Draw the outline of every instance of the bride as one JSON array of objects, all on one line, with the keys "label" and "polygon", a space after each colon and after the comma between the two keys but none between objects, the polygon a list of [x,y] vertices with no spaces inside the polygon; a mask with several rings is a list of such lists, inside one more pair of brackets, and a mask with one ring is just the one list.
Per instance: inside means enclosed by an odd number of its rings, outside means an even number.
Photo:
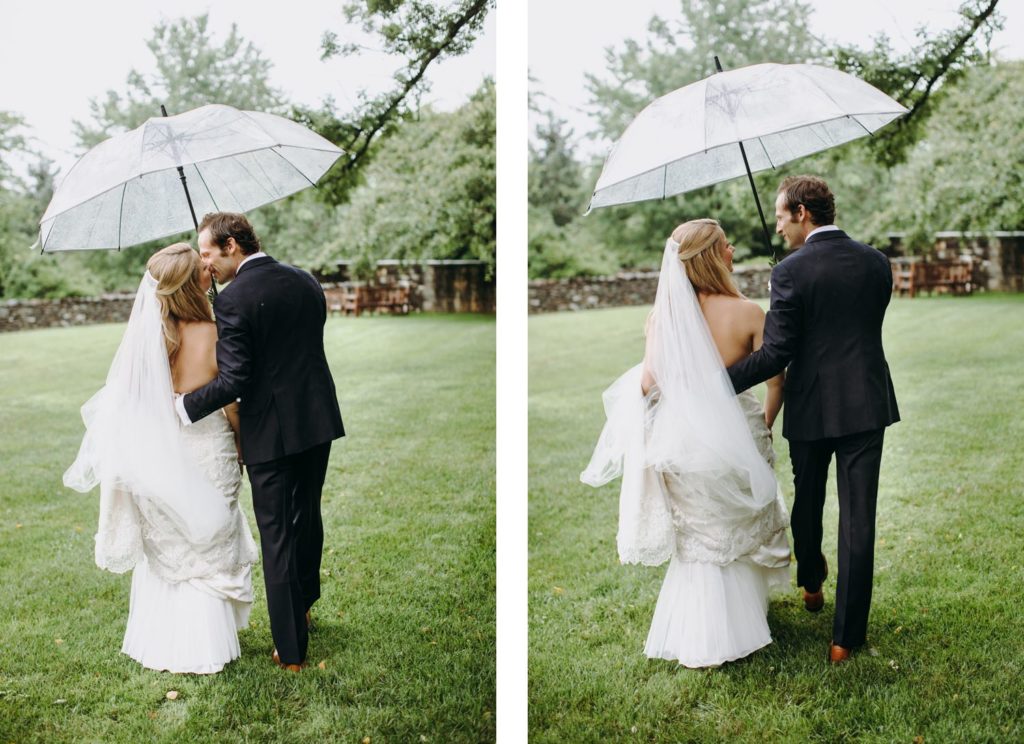
[{"label": "bride", "polygon": [[618,546],[621,562],[655,565],[670,561],[644,650],[649,658],[673,659],[688,667],[708,667],[741,658],[772,642],[767,620],[769,589],[788,587],[790,553],[786,534],[789,518],[773,473],[774,457],[770,429],[782,406],[782,375],[769,381],[764,409],[751,390],[736,396],[725,369],[760,347],[764,320],[762,308],[741,296],[731,279],[733,249],[716,220],[697,219],[678,226],[666,244],[654,307],[647,321],[645,361],[625,373],[603,395],[607,421],[582,481],[598,487],[621,475]]},{"label": "bride", "polygon": [[64,485],[84,493],[100,485],[100,510],[94,557],[98,566],[119,574],[133,569],[129,613],[122,651],[147,668],[185,673],[213,674],[240,655],[237,630],[246,627],[252,600],[251,567],[256,559],[256,547],[237,500],[242,479],[236,445],[237,413],[235,405],[188,428],[180,427],[172,395],[196,389],[216,376],[216,330],[205,294],[211,280],[191,246],[180,242],[158,251],[149,260],[125,331],[104,385],[81,409],[86,430],[77,459],[64,474]]}]

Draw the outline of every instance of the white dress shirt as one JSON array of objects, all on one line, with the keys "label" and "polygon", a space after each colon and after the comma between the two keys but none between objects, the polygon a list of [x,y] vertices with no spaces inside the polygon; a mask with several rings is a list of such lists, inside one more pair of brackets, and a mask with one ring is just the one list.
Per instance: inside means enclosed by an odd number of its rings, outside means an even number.
[{"label": "white dress shirt", "polygon": [[833,224],[829,225],[821,226],[817,227],[813,230],[806,236],[805,241],[815,234],[817,233],[829,231],[838,231],[841,229]]}]

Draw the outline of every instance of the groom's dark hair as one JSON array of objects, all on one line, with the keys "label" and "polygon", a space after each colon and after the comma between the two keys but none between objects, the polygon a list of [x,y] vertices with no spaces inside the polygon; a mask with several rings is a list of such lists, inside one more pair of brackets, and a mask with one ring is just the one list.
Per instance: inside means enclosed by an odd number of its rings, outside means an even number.
[{"label": "groom's dark hair", "polygon": [[247,218],[241,213],[219,212],[206,214],[201,221],[197,233],[209,228],[211,241],[223,251],[227,243],[228,238],[233,238],[244,255],[250,255],[261,251],[261,244]]},{"label": "groom's dark hair", "polygon": [[785,195],[785,208],[792,214],[801,203],[810,213],[812,223],[817,226],[832,225],[835,219],[835,203],[833,194],[824,180],[815,176],[801,175],[788,177],[781,182],[777,193]]}]

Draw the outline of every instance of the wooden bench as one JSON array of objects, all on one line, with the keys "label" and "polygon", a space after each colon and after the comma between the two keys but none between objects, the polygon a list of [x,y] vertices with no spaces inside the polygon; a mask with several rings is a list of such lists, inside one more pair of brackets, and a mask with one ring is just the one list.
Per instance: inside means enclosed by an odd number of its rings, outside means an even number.
[{"label": "wooden bench", "polygon": [[409,314],[411,307],[411,295],[410,288],[406,286],[393,287],[340,285],[336,287],[324,289],[329,313],[339,312],[348,315],[358,316],[365,312],[386,312],[392,314]]},{"label": "wooden bench", "polygon": [[926,291],[930,294],[946,292],[958,295],[971,294],[974,288],[973,281],[973,260],[969,257],[964,259],[942,260],[891,259],[890,263],[893,276],[893,291],[912,298],[919,292]]}]

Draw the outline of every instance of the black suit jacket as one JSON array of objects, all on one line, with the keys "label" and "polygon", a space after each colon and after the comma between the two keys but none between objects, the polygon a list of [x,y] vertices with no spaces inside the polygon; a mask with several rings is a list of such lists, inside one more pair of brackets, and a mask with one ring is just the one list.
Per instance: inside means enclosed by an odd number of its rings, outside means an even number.
[{"label": "black suit jacket", "polygon": [[882,324],[892,290],[892,273],[886,256],[870,246],[853,241],[841,230],[817,233],[773,269],[771,279],[771,304],[765,323],[763,347],[749,357],[727,369],[737,393],[780,373],[789,364],[784,391],[784,415],[783,434],[788,440],[807,441],[837,437],[883,428],[899,420],[898,408],[882,344]]},{"label": "black suit jacket", "polygon": [[184,407],[193,422],[239,399],[241,448],[246,464],[258,464],[300,452],[345,435],[333,380],[326,358],[323,341],[323,329],[326,318],[326,302],[322,288],[311,275],[267,256],[250,260],[238,270],[235,279],[215,298],[214,307],[218,331],[217,353],[218,377],[184,398]]}]

